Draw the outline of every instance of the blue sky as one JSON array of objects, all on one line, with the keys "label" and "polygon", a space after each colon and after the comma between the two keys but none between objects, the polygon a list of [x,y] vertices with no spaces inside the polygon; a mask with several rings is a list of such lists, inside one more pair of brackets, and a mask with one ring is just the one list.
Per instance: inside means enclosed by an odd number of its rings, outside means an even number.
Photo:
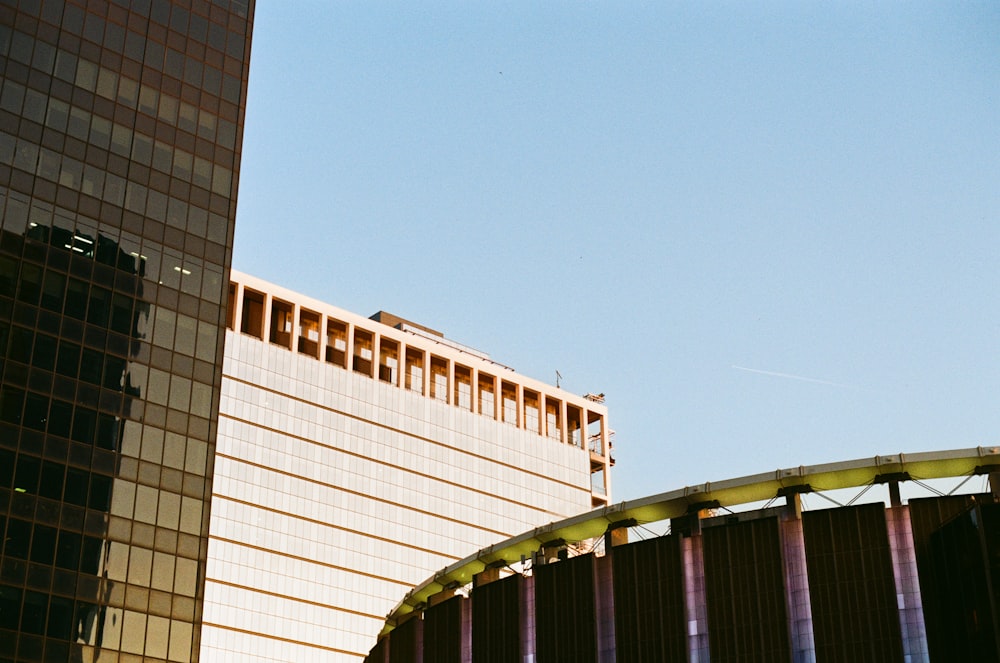
[{"label": "blue sky", "polygon": [[701,3],[390,3],[257,0],[234,259],[235,268],[361,314],[384,309],[432,327],[530,376],[553,382],[558,369],[569,392],[605,392],[616,437],[615,501],[709,481],[793,466],[884,454],[1000,443],[1000,266],[1000,6],[995,3],[725,2]]}]

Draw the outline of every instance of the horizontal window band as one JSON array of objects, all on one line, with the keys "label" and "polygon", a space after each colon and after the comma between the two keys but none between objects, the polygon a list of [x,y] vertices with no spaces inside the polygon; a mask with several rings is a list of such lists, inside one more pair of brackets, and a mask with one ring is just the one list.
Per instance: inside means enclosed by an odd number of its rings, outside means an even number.
[{"label": "horizontal window band", "polygon": [[316,644],[304,641],[264,634],[260,632],[203,621],[201,625],[237,633],[259,637],[270,640],[274,640],[319,650],[340,654],[344,654],[359,657],[365,657],[366,653],[355,652]]},{"label": "horizontal window band", "polygon": [[[210,535],[209,539],[247,548],[276,555],[284,558],[307,563],[326,568],[362,576],[380,581],[399,585],[407,589],[412,588],[414,583],[406,581],[393,579],[383,576],[369,573],[346,567],[328,563],[314,559],[281,552],[271,548],[267,548],[227,538]],[[215,581],[211,577],[209,580]]]},{"label": "horizontal window band", "polygon": [[[513,534],[508,533],[476,525],[462,520],[449,517],[401,503],[395,502],[326,482],[308,478],[229,455],[216,452],[216,458],[222,458],[267,471],[280,475],[301,480],[312,484],[339,491],[386,505],[464,526],[496,535],[502,539],[510,538]],[[465,487],[449,482],[444,482],[457,487]]]},{"label": "horizontal window band", "polygon": [[289,517],[313,524],[375,540],[382,542],[400,546],[409,551],[417,551],[445,558],[451,561],[457,561],[461,558],[434,550],[404,544],[397,540],[379,536],[340,526],[273,508],[249,501],[213,493],[213,497],[248,506],[280,515]]}]

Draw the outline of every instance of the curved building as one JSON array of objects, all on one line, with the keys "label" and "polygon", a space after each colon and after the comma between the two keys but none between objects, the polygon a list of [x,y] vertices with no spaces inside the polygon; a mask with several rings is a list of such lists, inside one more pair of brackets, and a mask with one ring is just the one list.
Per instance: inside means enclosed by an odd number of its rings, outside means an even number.
[{"label": "curved building", "polygon": [[[1000,569],[1000,506],[995,499],[1000,470],[1000,448],[981,448],[888,456],[785,470],[696,486],[599,509],[531,531],[480,551],[446,568],[409,592],[389,616],[383,634],[366,659],[371,663],[437,662],[594,661],[887,662],[1000,661],[996,574]],[[629,534],[669,520],[667,534],[629,544]],[[856,503],[873,487],[887,496],[873,503]],[[831,508],[802,510],[804,495],[811,504],[822,502]],[[950,492],[936,490],[934,480],[950,480]],[[903,499],[913,488],[932,496]],[[853,496],[844,505],[836,501],[846,492]]]}]

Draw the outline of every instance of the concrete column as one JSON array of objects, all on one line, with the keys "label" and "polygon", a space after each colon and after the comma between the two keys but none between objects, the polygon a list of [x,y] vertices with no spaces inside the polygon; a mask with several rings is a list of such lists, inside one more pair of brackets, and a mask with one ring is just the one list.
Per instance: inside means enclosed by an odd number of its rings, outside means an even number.
[{"label": "concrete column", "polygon": [[502,395],[500,390],[502,382],[498,376],[492,376],[494,403],[494,421],[502,421],[502,416],[501,412],[502,406]]},{"label": "concrete column", "polygon": [[988,476],[991,493],[992,493],[994,500],[1000,502],[1000,472],[990,472]]},{"label": "concrete column", "polygon": [[242,284],[237,283],[234,295],[235,300],[231,304],[234,308],[234,314],[233,318],[234,324],[234,332],[240,332],[242,327],[243,302],[244,288]]},{"label": "concrete column", "polygon": [[894,506],[886,510],[886,521],[892,559],[902,639],[904,658],[908,663],[928,663],[929,656],[913,539],[908,506]]},{"label": "concrete column", "polygon": [[899,481],[890,481],[888,485],[890,497],[890,505],[893,507],[898,507],[902,505],[899,485]]},{"label": "concrete column", "polygon": [[685,613],[688,639],[688,663],[710,663],[706,592],[703,557],[702,538],[699,532],[696,536],[684,536],[681,541],[684,572]]},{"label": "concrete column", "polygon": [[[816,656],[810,598],[799,497],[798,492],[787,496],[790,503],[788,512],[781,522],[781,544],[783,548],[786,601],[793,663],[815,663]],[[798,513],[791,506],[794,497],[794,503],[799,504]]]},{"label": "concrete column", "polygon": [[405,388],[406,355],[406,345],[402,340],[398,344],[397,375],[395,383],[398,388]]},{"label": "concrete column", "polygon": [[616,527],[613,529],[609,529],[604,535],[606,556],[609,550],[616,546],[628,544],[629,540],[628,531],[628,527]]},{"label": "concrete column", "polygon": [[790,493],[786,495],[786,500],[787,514],[789,518],[800,520],[802,514],[801,497],[801,493]]},{"label": "concrete column", "polygon": [[471,383],[470,388],[471,408],[471,412],[478,415],[480,412],[479,399],[479,376],[478,369],[471,367],[470,370],[470,377]]},{"label": "concrete column", "polygon": [[346,339],[345,356],[346,369],[352,373],[354,370],[354,338],[355,328],[352,323],[346,322]]},{"label": "concrete column", "polygon": [[563,445],[568,443],[568,431],[567,404],[565,399],[561,399],[559,402],[559,415],[560,429],[560,441]]},{"label": "concrete column", "polygon": [[521,661],[534,661],[537,649],[534,580],[533,575],[524,578],[520,586],[521,590],[520,603],[521,603],[520,618],[521,648]]},{"label": "concrete column", "polygon": [[463,600],[460,605],[461,607],[461,663],[472,663],[472,617],[471,606],[472,602],[469,600]]},{"label": "concrete column", "polygon": [[272,299],[270,295],[265,293],[263,298],[262,323],[262,339],[266,345],[271,343],[271,321]]},{"label": "concrete column", "polygon": [[515,395],[517,415],[517,420],[516,424],[518,428],[523,429],[525,428],[525,409],[523,394],[523,389],[520,383],[514,383],[515,387]]},{"label": "concrete column", "polygon": [[431,356],[429,351],[422,351],[422,358],[423,366],[422,375],[423,383],[422,392],[425,397],[430,397],[431,364]]},{"label": "concrete column", "polygon": [[600,427],[600,431],[601,447],[602,451],[605,456],[610,456],[610,451],[609,434],[606,417],[603,415],[599,415]]},{"label": "concrete column", "polygon": [[326,362],[327,349],[328,345],[328,336],[327,331],[328,319],[326,315],[319,313],[318,344],[318,357],[320,362]]},{"label": "concrete column", "polygon": [[615,617],[612,558],[608,555],[594,558],[594,572],[596,631],[599,663],[615,663],[616,658],[615,639]]},{"label": "concrete column", "polygon": [[447,396],[446,402],[453,405],[458,405],[455,392],[457,387],[455,376],[455,362],[449,358],[445,358],[447,365],[447,382],[448,380],[446,396]]}]

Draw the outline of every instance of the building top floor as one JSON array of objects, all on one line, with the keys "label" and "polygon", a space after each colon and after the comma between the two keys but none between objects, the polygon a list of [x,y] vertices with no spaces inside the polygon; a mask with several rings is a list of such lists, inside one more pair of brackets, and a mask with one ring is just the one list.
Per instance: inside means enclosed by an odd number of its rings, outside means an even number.
[{"label": "building top floor", "polygon": [[366,318],[234,270],[231,275],[227,326],[232,330],[314,359],[423,396],[590,452],[595,497],[608,494],[608,469],[611,463],[611,435],[602,394],[579,396],[521,374],[491,359],[487,354],[446,339],[441,332],[382,311]]}]

